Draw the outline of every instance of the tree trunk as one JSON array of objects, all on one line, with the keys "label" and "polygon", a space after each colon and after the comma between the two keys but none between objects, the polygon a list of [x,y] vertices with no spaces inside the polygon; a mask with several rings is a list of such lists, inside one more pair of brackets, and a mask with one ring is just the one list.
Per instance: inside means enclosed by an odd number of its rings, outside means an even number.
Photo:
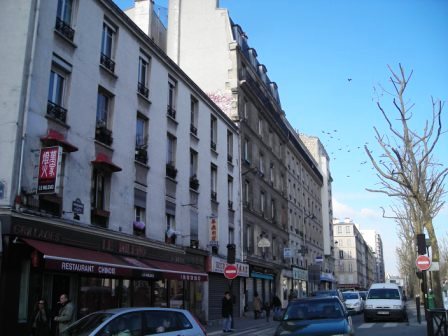
[{"label": "tree trunk", "polygon": [[[443,308],[443,300],[440,275],[439,270],[431,272],[432,281],[432,285],[431,283],[433,294],[434,292],[436,307],[439,308]],[[437,238],[431,221],[425,226],[428,232],[429,237],[431,245],[431,249],[432,255],[431,254],[432,263],[440,261],[440,256]]]}]

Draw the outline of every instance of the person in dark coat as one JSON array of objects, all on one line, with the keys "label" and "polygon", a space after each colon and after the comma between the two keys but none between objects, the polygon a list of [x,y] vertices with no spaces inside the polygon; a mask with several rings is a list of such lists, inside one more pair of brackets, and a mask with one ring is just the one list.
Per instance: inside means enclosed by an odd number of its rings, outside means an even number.
[{"label": "person in dark coat", "polygon": [[272,304],[273,312],[274,319],[279,317],[281,312],[282,304],[280,298],[276,295],[274,295],[272,300]]},{"label": "person in dark coat", "polygon": [[224,297],[222,301],[222,307],[223,327],[223,332],[231,332],[232,319],[233,313],[233,302],[231,297],[230,292],[226,291],[224,295]]},{"label": "person in dark coat", "polygon": [[70,302],[70,301],[67,294],[62,294],[60,297],[60,301],[61,307],[59,310],[58,316],[54,317],[54,321],[58,322],[58,331],[60,335],[74,320],[75,310],[74,304]]},{"label": "person in dark coat", "polygon": [[45,299],[40,299],[36,304],[32,319],[32,335],[37,336],[51,336],[51,326],[50,328],[51,318],[50,313],[47,307]]}]

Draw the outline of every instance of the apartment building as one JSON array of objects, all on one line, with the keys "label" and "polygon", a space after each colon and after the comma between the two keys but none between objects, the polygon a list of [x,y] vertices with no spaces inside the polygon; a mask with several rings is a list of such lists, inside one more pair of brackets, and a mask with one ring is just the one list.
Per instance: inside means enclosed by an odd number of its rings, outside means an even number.
[{"label": "apartment building", "polygon": [[309,136],[304,134],[300,134],[300,138],[310,152],[323,176],[322,187],[319,189],[321,202],[322,223],[321,232],[323,236],[322,273],[321,278],[322,288],[330,289],[334,287],[336,280],[334,270],[334,245],[333,222],[332,191],[332,179],[330,167],[330,158],[319,138],[314,136]]},{"label": "apartment building", "polygon": [[[60,294],[67,293],[76,307],[76,318],[99,309],[126,306],[186,307],[205,322],[209,317],[209,292],[227,284],[220,266],[227,256],[227,244],[235,244],[240,277],[249,277],[249,266],[241,262],[240,152],[238,127],[141,29],[110,0],[6,0],[0,13],[1,59],[0,94],[2,98],[0,132],[0,212],[1,244],[0,304],[5,308],[0,317],[0,330],[9,335],[25,335],[34,303],[43,296],[54,310]],[[243,295],[236,280],[233,287],[237,298]]]},{"label": "apartment building", "polygon": [[368,289],[374,279],[375,260],[373,252],[365,241],[356,224],[350,218],[346,218],[342,221],[338,219],[333,220],[334,241],[335,251],[335,271],[339,288],[345,288]]},{"label": "apartment building", "polygon": [[374,282],[381,282],[379,283],[385,282],[385,269],[384,262],[383,247],[381,235],[374,230],[360,230],[360,231],[364,238],[366,242],[375,254],[375,265],[374,278]]}]

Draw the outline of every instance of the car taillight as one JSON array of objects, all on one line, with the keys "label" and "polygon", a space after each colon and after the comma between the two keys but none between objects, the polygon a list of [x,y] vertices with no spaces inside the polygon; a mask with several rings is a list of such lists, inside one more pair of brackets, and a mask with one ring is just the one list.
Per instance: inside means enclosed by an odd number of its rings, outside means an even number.
[{"label": "car taillight", "polygon": [[204,336],[208,336],[207,335],[205,327],[202,324],[196,317],[196,316],[193,315],[193,317],[197,323],[200,327],[204,334]]}]

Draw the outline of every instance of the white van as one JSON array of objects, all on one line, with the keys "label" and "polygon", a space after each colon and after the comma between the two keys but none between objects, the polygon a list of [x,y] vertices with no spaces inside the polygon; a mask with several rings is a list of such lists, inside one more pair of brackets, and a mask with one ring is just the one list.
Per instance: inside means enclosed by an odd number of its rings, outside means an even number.
[{"label": "white van", "polygon": [[407,315],[405,302],[401,288],[397,284],[391,283],[373,283],[369,289],[365,303],[364,316],[364,321],[367,322],[377,319],[392,319],[396,320],[407,321]]}]

